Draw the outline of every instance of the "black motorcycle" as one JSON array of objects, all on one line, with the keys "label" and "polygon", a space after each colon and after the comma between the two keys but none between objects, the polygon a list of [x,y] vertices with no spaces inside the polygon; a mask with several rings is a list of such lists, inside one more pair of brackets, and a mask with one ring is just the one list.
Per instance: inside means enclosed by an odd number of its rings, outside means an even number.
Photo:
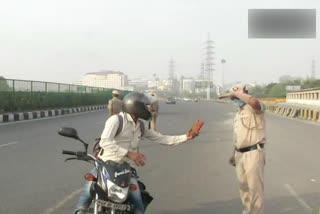
[{"label": "black motorcycle", "polygon": [[[93,199],[93,208],[89,208],[87,213],[102,214],[129,214],[133,213],[133,206],[128,199],[130,191],[134,191],[138,188],[135,184],[130,184],[130,179],[135,170],[131,168],[129,164],[127,163],[120,164],[112,161],[107,161],[105,162],[87,153],[88,144],[79,138],[76,130],[72,128],[67,128],[65,127],[58,130],[58,134],[65,137],[73,138],[80,141],[85,146],[85,151],[69,151],[63,150],[61,154],[71,155],[72,157],[66,159],[65,161],[74,160],[79,160],[88,162],[93,164],[97,172],[97,176],[91,173],[85,174],[85,179],[92,182],[90,190],[90,194]],[[142,183],[138,181],[140,190],[141,190],[143,201],[146,207],[150,203],[153,198],[145,191],[145,187]]]}]

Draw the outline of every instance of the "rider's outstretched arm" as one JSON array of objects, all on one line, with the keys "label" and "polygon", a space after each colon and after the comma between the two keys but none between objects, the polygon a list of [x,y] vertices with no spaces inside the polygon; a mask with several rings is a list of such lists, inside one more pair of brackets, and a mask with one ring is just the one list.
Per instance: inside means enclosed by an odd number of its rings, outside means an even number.
[{"label": "rider's outstretched arm", "polygon": [[185,142],[189,139],[188,138],[187,134],[182,135],[178,135],[174,136],[163,135],[160,133],[154,131],[150,129],[146,129],[144,132],[143,137],[149,140],[160,144],[173,145],[177,145],[181,143]]}]

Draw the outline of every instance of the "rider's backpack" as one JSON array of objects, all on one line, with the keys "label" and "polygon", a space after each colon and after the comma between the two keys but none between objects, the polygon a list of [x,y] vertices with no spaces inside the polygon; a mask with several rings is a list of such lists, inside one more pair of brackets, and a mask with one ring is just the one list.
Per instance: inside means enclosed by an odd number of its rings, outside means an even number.
[{"label": "rider's backpack", "polygon": [[[101,139],[100,137],[96,139],[95,138],[95,142],[93,148],[93,154],[96,158],[100,152],[103,153],[103,151],[100,146],[99,144]],[[119,123],[119,125],[115,135],[115,137],[119,135],[121,132],[123,128],[123,117],[119,114],[117,114],[118,119]],[[141,120],[138,120],[140,124],[141,133],[141,137],[143,136],[144,132],[145,129],[144,124]]]}]

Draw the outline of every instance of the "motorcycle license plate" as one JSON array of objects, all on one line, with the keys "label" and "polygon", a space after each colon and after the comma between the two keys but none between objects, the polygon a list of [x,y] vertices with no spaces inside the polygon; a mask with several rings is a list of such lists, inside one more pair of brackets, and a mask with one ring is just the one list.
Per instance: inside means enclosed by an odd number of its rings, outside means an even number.
[{"label": "motorcycle license plate", "polygon": [[96,203],[100,206],[101,206],[114,209],[124,211],[131,211],[131,207],[132,208],[130,205],[124,204],[117,204],[107,201],[100,200],[96,200]]}]

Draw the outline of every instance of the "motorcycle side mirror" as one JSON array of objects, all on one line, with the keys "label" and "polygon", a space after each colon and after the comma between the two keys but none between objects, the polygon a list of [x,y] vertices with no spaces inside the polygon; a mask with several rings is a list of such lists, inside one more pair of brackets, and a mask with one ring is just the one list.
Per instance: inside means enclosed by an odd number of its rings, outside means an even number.
[{"label": "motorcycle side mirror", "polygon": [[74,139],[79,140],[79,138],[77,132],[74,128],[64,127],[61,128],[59,128],[58,133],[58,134],[65,137],[74,138]]},{"label": "motorcycle side mirror", "polygon": [[80,141],[80,142],[84,145],[85,149],[86,154],[88,149],[88,144],[84,142],[84,141],[80,139],[76,130],[76,129],[68,127],[61,127],[63,128],[59,128],[58,133],[60,135],[66,137],[73,138]]}]

